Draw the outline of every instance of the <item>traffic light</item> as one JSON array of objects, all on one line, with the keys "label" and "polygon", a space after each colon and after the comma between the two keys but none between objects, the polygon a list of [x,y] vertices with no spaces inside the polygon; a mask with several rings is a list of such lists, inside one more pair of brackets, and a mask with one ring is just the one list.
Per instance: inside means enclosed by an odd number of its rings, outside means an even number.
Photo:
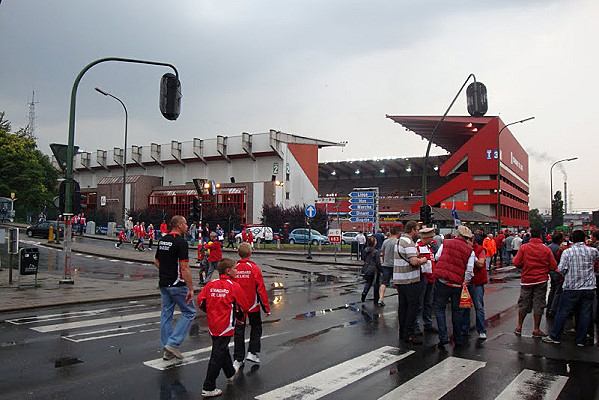
[{"label": "traffic light", "polygon": [[431,224],[434,220],[432,207],[429,205],[424,205],[420,207],[420,221],[426,225],[427,225]]},{"label": "traffic light", "polygon": [[[72,187],[73,191],[71,195],[72,197],[72,213],[77,214],[81,212],[87,206],[81,202],[85,203],[87,198],[85,195],[82,195],[78,181],[73,180]],[[65,211],[65,200],[67,195],[66,190],[66,180],[64,180],[60,183],[59,190],[59,210],[62,215]]]},{"label": "traffic light", "polygon": [[481,82],[472,82],[468,87],[466,92],[467,96],[467,109],[469,114],[474,117],[481,117],[485,115],[488,109],[487,92],[485,85]]},{"label": "traffic light", "polygon": [[201,212],[201,208],[202,206],[200,201],[197,197],[193,197],[193,203],[192,208],[191,217],[193,221],[199,221],[202,219]]},{"label": "traffic light", "polygon": [[162,115],[169,120],[176,120],[180,114],[181,98],[182,97],[181,90],[181,84],[177,76],[171,73],[167,73],[162,76],[160,86],[160,100],[159,104]]}]

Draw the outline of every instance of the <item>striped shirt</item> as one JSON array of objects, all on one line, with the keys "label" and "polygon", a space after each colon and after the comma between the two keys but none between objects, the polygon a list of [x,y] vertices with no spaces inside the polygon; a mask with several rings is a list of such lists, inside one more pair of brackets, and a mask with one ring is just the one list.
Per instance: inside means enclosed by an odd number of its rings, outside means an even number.
[{"label": "striped shirt", "polygon": [[573,245],[562,253],[560,262],[557,270],[564,276],[563,290],[592,290],[596,288],[596,278],[594,272],[594,263],[599,260],[599,252],[596,248],[586,246],[583,242],[573,243]]},{"label": "striped shirt", "polygon": [[414,283],[420,281],[420,267],[413,267],[409,262],[410,258],[414,257],[418,257],[417,247],[413,240],[408,236],[403,234],[395,246],[393,272],[392,283],[401,285]]}]

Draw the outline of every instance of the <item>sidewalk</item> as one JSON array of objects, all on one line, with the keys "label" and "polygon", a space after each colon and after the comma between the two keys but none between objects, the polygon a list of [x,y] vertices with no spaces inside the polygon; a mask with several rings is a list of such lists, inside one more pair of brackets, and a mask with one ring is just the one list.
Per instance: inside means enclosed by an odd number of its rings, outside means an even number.
[{"label": "sidewalk", "polygon": [[8,286],[8,269],[2,269],[0,273],[0,312],[5,312],[84,303],[115,300],[135,300],[147,297],[158,297],[160,292],[157,286],[157,279],[145,279],[130,281],[121,280],[117,281],[90,278],[74,275],[75,284],[59,284],[60,275],[43,272],[38,274],[38,287],[33,287],[34,275],[21,276],[21,283],[29,285],[19,290],[17,284],[18,270],[13,269],[13,284]]}]

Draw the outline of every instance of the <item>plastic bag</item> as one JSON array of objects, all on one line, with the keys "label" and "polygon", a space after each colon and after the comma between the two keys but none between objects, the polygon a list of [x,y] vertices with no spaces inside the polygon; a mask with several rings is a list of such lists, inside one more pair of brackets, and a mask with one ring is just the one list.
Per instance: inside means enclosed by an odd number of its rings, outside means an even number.
[{"label": "plastic bag", "polygon": [[471,296],[469,292],[466,284],[462,285],[462,290],[460,298],[459,307],[462,308],[472,308],[473,304]]}]

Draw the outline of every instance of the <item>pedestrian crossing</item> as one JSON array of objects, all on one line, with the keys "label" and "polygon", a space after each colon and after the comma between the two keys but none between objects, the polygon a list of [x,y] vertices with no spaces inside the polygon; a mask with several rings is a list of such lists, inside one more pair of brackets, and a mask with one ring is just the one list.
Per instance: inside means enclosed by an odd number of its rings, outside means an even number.
[{"label": "pedestrian crossing", "polygon": [[[422,357],[417,352],[392,346],[381,346],[352,358],[342,357],[336,365],[315,369],[311,363],[305,363],[306,373],[297,377],[295,381],[285,382],[252,395],[257,400],[317,400],[333,394],[342,396],[356,389],[356,385],[376,375],[376,380],[393,380],[382,392],[379,387],[372,398],[380,400],[419,400],[440,399],[452,392],[462,383],[472,379],[480,381],[490,360],[476,360],[454,356],[448,356],[421,371],[409,373],[404,382],[396,381],[400,375],[382,370],[395,369],[400,373],[423,363],[414,363],[414,357]],[[4,322],[30,329],[41,334],[61,333],[61,339],[78,344],[151,332],[152,341],[156,342],[160,334],[160,309],[148,309],[148,305],[136,302],[116,307],[48,314],[9,319]],[[496,387],[495,392],[484,398],[499,400],[537,399],[542,400],[557,400],[569,380],[567,376],[524,369],[514,372],[514,378],[506,376],[497,377],[506,386]],[[143,367],[163,371],[202,363],[207,364],[212,346],[204,346],[183,353],[184,360],[165,360],[159,358],[142,361]],[[266,332],[262,337],[265,349],[263,360],[268,360],[268,353],[272,339],[297,334],[292,331]],[[268,361],[262,368],[268,369]]]}]

